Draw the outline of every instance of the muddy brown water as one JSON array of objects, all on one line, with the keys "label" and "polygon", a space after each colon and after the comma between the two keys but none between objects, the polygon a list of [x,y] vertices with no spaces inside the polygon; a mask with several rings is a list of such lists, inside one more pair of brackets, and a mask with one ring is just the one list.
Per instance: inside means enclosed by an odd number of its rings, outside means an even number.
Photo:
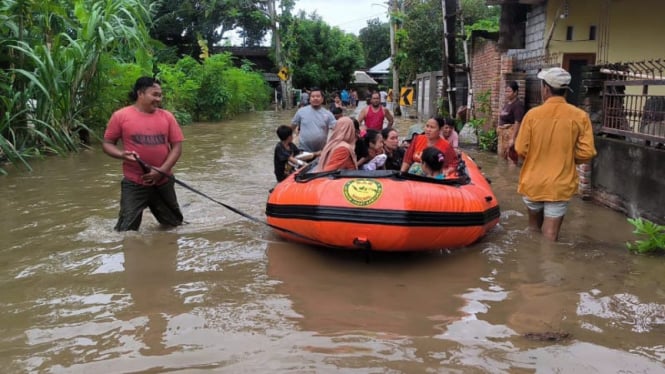
[{"label": "muddy brown water", "polygon": [[[665,368],[665,293],[662,274],[665,258],[632,255],[626,251],[624,242],[635,239],[623,214],[575,198],[563,225],[561,242],[554,245],[527,231],[523,205],[515,190],[519,169],[497,160],[494,155],[468,150],[491,179],[502,210],[501,223],[476,245],[453,253],[439,252],[404,255],[375,255],[368,264],[358,253],[332,251],[284,242],[264,226],[245,219],[178,186],[177,191],[188,224],[173,230],[161,230],[147,211],[140,232],[121,234],[112,231],[118,209],[120,164],[97,148],[76,155],[34,162],[34,172],[15,171],[0,180],[0,366],[5,373],[42,372],[48,373],[183,372],[397,373],[662,372]],[[197,124],[183,128],[187,139],[175,176],[217,199],[263,220],[267,191],[273,186],[272,159],[276,125],[289,122],[292,112],[262,112],[215,124]],[[412,121],[401,119],[396,123],[403,136]]]}]

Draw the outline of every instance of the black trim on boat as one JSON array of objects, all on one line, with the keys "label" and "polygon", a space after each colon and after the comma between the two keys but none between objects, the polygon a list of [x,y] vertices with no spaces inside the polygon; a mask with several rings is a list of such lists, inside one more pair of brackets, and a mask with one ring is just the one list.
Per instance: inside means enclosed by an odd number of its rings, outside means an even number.
[{"label": "black trim on boat", "polygon": [[428,212],[372,209],[362,208],[348,208],[306,205],[282,205],[269,203],[266,207],[266,216],[285,219],[299,219],[317,221],[330,221],[401,226],[414,226],[457,227],[482,226],[500,217],[499,205],[482,212]]}]

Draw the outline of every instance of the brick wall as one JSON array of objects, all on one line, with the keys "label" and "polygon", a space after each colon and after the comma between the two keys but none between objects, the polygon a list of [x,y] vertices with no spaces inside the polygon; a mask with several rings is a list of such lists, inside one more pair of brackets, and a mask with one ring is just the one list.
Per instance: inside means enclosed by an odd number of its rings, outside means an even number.
[{"label": "brick wall", "polygon": [[[499,106],[502,91],[501,80],[502,62],[501,53],[498,48],[496,41],[479,37],[473,40],[471,63],[474,109],[473,107],[475,118],[486,118],[487,120],[485,127],[490,128],[496,126],[498,122]],[[491,113],[482,113],[479,111],[481,106],[478,100],[479,97],[489,91],[490,93],[490,99]]]}]

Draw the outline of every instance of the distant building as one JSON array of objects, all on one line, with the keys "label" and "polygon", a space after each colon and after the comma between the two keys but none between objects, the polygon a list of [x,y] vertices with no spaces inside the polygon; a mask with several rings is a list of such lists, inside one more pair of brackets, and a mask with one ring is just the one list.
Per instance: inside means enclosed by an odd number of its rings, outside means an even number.
[{"label": "distant building", "polygon": [[376,65],[370,68],[367,73],[370,76],[380,84],[387,87],[390,79],[391,69],[390,71],[391,63],[391,58],[389,57]]}]

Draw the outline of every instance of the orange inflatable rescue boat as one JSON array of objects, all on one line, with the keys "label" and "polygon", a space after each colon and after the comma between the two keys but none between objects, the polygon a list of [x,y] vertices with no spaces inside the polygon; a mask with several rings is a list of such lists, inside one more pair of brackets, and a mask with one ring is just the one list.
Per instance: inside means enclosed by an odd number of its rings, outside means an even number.
[{"label": "orange inflatable rescue boat", "polygon": [[500,212],[498,202],[488,182],[472,159],[462,152],[457,178],[440,180],[388,170],[365,171],[361,170],[348,170],[329,172],[312,172],[314,165],[307,166],[278,184],[269,195],[266,210],[267,221],[279,235],[286,239],[310,244],[341,248],[380,251],[421,251],[460,248],[474,243],[498,223]]}]

